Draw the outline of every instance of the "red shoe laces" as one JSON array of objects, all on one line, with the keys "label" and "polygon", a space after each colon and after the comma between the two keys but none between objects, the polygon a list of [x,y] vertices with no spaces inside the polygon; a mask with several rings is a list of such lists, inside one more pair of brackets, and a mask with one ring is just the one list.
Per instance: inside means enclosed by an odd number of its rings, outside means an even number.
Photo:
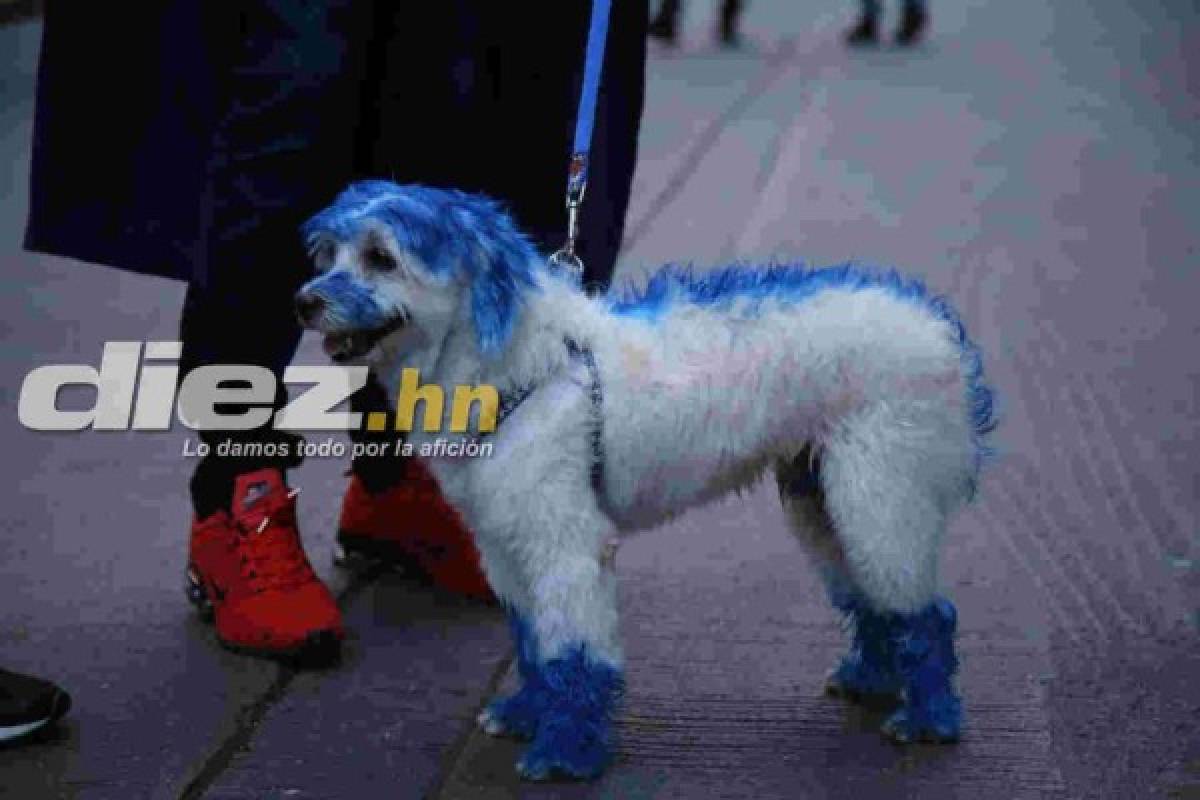
[{"label": "red shoe laces", "polygon": [[254,529],[243,523],[239,547],[242,570],[252,591],[261,592],[273,589],[293,589],[308,583],[312,578],[311,567],[300,543],[295,520],[294,496],[300,491],[294,488],[283,501],[269,504],[259,524]]}]

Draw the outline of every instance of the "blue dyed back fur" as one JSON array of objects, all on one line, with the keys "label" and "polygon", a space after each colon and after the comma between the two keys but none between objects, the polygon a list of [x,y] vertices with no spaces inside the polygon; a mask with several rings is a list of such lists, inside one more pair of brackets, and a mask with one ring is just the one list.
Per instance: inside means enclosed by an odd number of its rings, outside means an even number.
[{"label": "blue dyed back fur", "polygon": [[968,399],[979,462],[992,452],[983,439],[996,427],[993,390],[985,383],[981,352],[969,337],[959,315],[945,298],[931,293],[921,281],[904,277],[894,270],[871,270],[848,264],[818,269],[792,264],[757,268],[739,265],[698,273],[687,267],[668,265],[656,272],[642,288],[636,289],[628,286],[610,291],[607,298],[611,310],[616,314],[655,320],[671,306],[683,303],[723,308],[737,301],[761,301],[769,299],[800,302],[826,290],[883,289],[904,300],[921,306],[949,325],[961,351],[968,388]]}]

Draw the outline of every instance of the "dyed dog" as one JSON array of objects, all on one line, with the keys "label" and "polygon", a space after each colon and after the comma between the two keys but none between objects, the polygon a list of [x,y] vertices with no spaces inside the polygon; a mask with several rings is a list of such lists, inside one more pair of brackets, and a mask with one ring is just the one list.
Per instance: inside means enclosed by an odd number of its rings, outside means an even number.
[{"label": "dyed dog", "polygon": [[[499,208],[484,197],[368,181],[351,187],[309,222],[305,231],[319,274],[296,297],[304,324],[323,333],[326,351],[338,361],[370,364],[388,386],[398,386],[401,368],[417,367],[422,382],[439,384],[449,399],[457,386],[495,385],[503,400],[491,458],[436,460],[430,467],[475,534],[490,582],[509,610],[522,686],[515,695],[492,703],[479,719],[485,730],[533,740],[516,767],[526,777],[597,775],[610,757],[612,716],[623,687],[615,579],[603,556],[613,533],[652,527],[684,510],[752,484],[772,468],[793,530],[820,567],[835,605],[853,621],[853,648],[830,678],[830,690],[850,696],[885,694],[898,702],[883,731],[898,741],[957,739],[962,713],[954,686],[956,610],[935,592],[939,544],[950,514],[972,497],[992,417],[992,396],[982,381],[979,355],[951,310],[913,281],[851,269],[731,268],[700,276],[668,267],[641,289],[590,298],[545,263]],[[417,430],[410,437],[418,444],[438,435]]]}]

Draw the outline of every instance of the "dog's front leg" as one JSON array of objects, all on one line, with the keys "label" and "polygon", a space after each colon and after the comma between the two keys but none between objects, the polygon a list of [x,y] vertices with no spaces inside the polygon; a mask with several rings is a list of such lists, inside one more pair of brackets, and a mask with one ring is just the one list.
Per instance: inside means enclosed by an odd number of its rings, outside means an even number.
[{"label": "dog's front leg", "polygon": [[589,475],[593,456],[587,422],[592,405],[583,380],[563,378],[536,390],[505,423],[497,436],[494,457],[473,461],[467,509],[489,574],[510,613],[522,686],[516,694],[491,704],[479,720],[487,732],[533,738],[516,767],[522,776],[536,780],[559,774],[584,778],[596,776],[609,761],[612,750],[612,717],[623,687],[623,661],[618,641],[615,575],[602,562],[614,525],[598,506]]},{"label": "dog's front leg", "polygon": [[516,765],[521,776],[541,780],[557,774],[586,779],[598,775],[610,760],[613,746],[612,718],[623,689],[623,664],[617,637],[616,580],[610,570],[602,566],[599,551],[559,551],[530,565],[530,608],[515,610],[515,627],[525,638],[518,641],[518,652],[527,659],[522,693],[538,714],[533,741]]},{"label": "dog's front leg", "polygon": [[[601,558],[591,552],[559,552],[548,558],[546,553],[536,554],[538,562],[524,572],[529,580],[521,591],[505,595],[521,686],[515,694],[492,701],[479,716],[480,725],[488,734],[534,740],[516,767],[525,778],[540,779],[557,773],[575,777],[591,777],[599,773],[610,758],[612,747],[611,720],[623,686],[622,663],[617,637],[616,580],[610,569],[601,565]],[[513,561],[485,549],[485,562]]]}]

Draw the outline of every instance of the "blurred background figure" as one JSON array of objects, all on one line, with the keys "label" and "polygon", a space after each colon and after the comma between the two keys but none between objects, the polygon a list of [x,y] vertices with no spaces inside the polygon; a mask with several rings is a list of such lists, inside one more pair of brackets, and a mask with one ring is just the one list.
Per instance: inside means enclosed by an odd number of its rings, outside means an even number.
[{"label": "blurred background figure", "polygon": [[[662,0],[657,13],[649,25],[648,32],[651,36],[669,45],[674,45],[678,42],[679,26],[682,9],[682,0]],[[738,18],[744,7],[744,0],[722,0],[716,34],[717,40],[725,47],[736,47],[740,45],[740,38],[737,28]]]},{"label": "blurred background figure", "polygon": [[[903,0],[902,17],[895,36],[896,43],[903,46],[908,46],[919,42],[928,26],[928,12],[925,0]],[[860,19],[854,27],[846,33],[846,42],[853,46],[862,46],[878,44],[879,40],[878,30],[881,13],[881,0],[862,0]]]}]

